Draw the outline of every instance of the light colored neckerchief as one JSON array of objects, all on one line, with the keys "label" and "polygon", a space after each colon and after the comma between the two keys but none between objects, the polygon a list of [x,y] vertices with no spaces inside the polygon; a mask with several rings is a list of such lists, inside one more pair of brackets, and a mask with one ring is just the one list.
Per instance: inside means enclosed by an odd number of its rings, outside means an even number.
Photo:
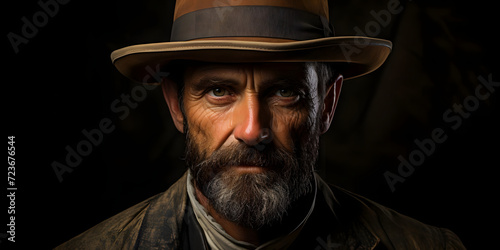
[{"label": "light colored neckerchief", "polygon": [[207,242],[212,249],[217,250],[232,249],[241,250],[254,249],[258,250],[275,249],[284,249],[290,246],[295,239],[299,234],[314,209],[317,192],[317,182],[315,174],[313,175],[315,184],[314,191],[314,197],[310,208],[307,214],[301,222],[288,234],[269,241],[257,247],[252,244],[234,239],[233,237],[226,233],[222,226],[218,224],[212,216],[208,214],[205,208],[199,203],[195,197],[195,191],[192,182],[192,177],[189,170],[188,172],[187,185],[187,192],[197,220],[204,232]]}]

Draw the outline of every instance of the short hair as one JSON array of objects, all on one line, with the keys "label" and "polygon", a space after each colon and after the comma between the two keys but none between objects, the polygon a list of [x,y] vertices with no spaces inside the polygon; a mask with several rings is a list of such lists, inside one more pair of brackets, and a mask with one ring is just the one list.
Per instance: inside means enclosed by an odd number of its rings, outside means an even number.
[{"label": "short hair", "polygon": [[334,83],[339,74],[338,71],[338,65],[334,64],[335,63],[323,62],[306,62],[306,64],[313,66],[316,70],[316,71],[318,78],[318,86],[321,97],[323,97],[327,94],[325,93],[327,88]]}]

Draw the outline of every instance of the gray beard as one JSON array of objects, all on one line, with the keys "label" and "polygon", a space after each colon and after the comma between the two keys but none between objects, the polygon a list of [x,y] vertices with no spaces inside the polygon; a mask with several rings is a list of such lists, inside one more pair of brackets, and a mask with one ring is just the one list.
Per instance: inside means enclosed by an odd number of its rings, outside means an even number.
[{"label": "gray beard", "polygon": [[[271,141],[267,144],[260,144],[252,147],[240,142],[235,143],[221,148],[209,155],[205,152],[201,151],[199,146],[191,136],[186,125],[186,163],[193,176],[196,186],[207,199],[214,210],[225,219],[246,227],[256,229],[266,226],[271,226],[275,223],[279,223],[281,219],[287,212],[294,201],[310,193],[312,189],[313,173],[318,154],[319,138],[319,131],[314,129],[306,135],[298,135],[298,138],[307,138],[303,141],[294,141],[294,152],[289,152],[285,149],[277,148]],[[243,174],[235,172],[230,166],[245,166],[263,166],[267,170],[262,173],[247,173]]]},{"label": "gray beard", "polygon": [[268,173],[252,174],[237,174],[229,170],[220,173],[210,181],[207,187],[207,196],[213,208],[226,219],[247,227],[254,228],[259,228],[280,220],[287,210],[291,202],[289,188],[286,182],[280,178],[270,177]]},{"label": "gray beard", "polygon": [[[264,150],[259,150],[241,143],[217,150],[208,157],[204,157],[192,140],[188,139],[187,143],[186,160],[197,186],[215,211],[224,218],[245,227],[257,229],[266,226],[270,226],[280,221],[295,200],[311,192],[314,166],[317,156],[317,146],[313,149],[317,142],[302,149],[299,156],[268,144]],[[227,166],[250,165],[267,167],[264,173],[252,173],[240,174]]]}]

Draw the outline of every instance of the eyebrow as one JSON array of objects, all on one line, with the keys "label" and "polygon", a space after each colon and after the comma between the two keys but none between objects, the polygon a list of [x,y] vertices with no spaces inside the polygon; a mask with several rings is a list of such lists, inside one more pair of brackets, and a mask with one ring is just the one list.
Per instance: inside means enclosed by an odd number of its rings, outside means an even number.
[{"label": "eyebrow", "polygon": [[262,85],[265,86],[278,86],[285,87],[296,86],[302,88],[306,87],[307,85],[304,81],[300,80],[295,79],[297,78],[285,77],[281,77],[283,78],[277,78],[268,80],[263,82]]},{"label": "eyebrow", "polygon": [[265,86],[263,89],[264,94],[266,94],[271,91],[271,92],[280,88],[288,88],[296,92],[303,97],[307,97],[308,94],[311,90],[305,79],[300,79],[289,77],[285,77],[281,78],[271,79],[263,82],[262,85]]},{"label": "eyebrow", "polygon": [[[277,88],[293,88],[294,91],[299,91],[304,94],[310,90],[308,87],[307,81],[304,79],[299,80],[293,77],[279,77],[267,80],[261,83],[263,95],[264,94]],[[206,76],[194,82],[192,90],[197,93],[205,92],[206,90],[217,87],[223,87],[231,89],[235,88],[242,83],[234,79],[226,78],[215,76]]]},{"label": "eyebrow", "polygon": [[238,81],[231,79],[224,78],[213,76],[209,76],[211,77],[204,77],[197,81],[193,84],[193,90],[197,92],[205,91],[206,90],[213,87],[233,87],[238,85],[239,83]]}]

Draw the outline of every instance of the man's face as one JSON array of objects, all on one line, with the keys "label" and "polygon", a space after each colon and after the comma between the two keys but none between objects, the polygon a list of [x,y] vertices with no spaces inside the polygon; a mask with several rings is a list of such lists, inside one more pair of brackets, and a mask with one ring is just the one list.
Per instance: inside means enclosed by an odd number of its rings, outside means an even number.
[{"label": "man's face", "polygon": [[245,226],[256,228],[275,222],[284,214],[293,201],[311,191],[313,170],[317,156],[321,117],[324,105],[324,87],[319,86],[316,68],[312,64],[298,63],[269,63],[267,64],[198,64],[187,67],[184,76],[183,107],[187,140],[186,161],[192,173],[196,186],[208,200],[213,209],[227,219]]}]

